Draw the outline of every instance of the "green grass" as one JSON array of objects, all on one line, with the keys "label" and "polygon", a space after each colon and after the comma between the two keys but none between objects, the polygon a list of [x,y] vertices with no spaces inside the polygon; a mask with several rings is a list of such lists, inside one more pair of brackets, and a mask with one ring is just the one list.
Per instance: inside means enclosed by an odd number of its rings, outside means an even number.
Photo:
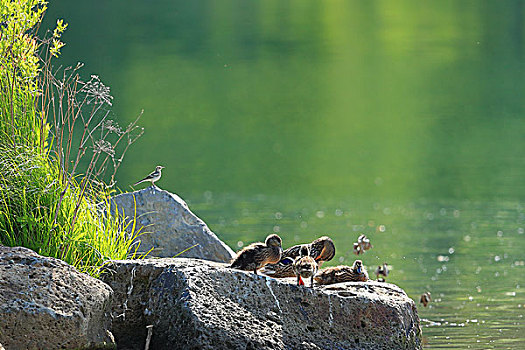
[{"label": "green grass", "polygon": [[[118,218],[108,212],[109,205],[97,205],[88,198],[79,199],[78,187],[72,187],[63,193],[65,188],[59,180],[59,169],[53,163],[30,150],[21,148],[14,149],[0,146],[0,151],[3,156],[0,160],[0,238],[2,244],[10,246],[23,246],[31,249],[42,255],[56,257],[69,263],[84,272],[97,276],[100,268],[108,259],[124,259],[135,252],[137,247],[132,246],[132,237],[124,229],[130,232],[135,232],[134,227],[122,227]],[[77,211],[77,219],[73,222],[74,212]],[[63,198],[59,207],[60,197]],[[133,221],[128,225],[134,225]]]},{"label": "green grass", "polygon": [[[74,143],[75,123],[88,105],[85,93],[83,102],[78,103],[77,98],[80,91],[78,76],[65,76],[60,80],[50,73],[52,69],[51,58],[58,55],[61,47],[60,36],[67,26],[60,21],[52,35],[47,41],[38,41],[35,34],[45,12],[47,2],[39,0],[24,0],[18,1],[0,0],[0,169],[0,244],[10,246],[24,246],[42,255],[58,258],[93,276],[98,276],[102,267],[108,260],[135,257],[138,246],[132,243],[138,233],[132,220],[127,224],[110,211],[106,202],[110,193],[98,177],[112,160],[117,168],[123,158],[115,159],[115,151],[106,139],[112,132],[116,133],[119,141],[136,128],[133,124],[124,131],[114,127],[109,131],[102,129],[102,139],[81,139],[84,143],[76,149]],[[103,105],[95,103],[96,108],[90,106],[89,120],[96,120],[96,127],[85,128],[90,132],[107,123],[99,123],[97,112]],[[91,161],[81,175],[76,175],[77,166],[86,152],[92,152]],[[70,159],[76,159],[75,165],[69,170]],[[48,120],[48,115],[53,115],[53,120]],[[102,163],[97,169],[99,158]],[[89,125],[82,119],[82,125]],[[128,137],[128,147],[132,143]],[[93,146],[103,144],[103,148]]]}]

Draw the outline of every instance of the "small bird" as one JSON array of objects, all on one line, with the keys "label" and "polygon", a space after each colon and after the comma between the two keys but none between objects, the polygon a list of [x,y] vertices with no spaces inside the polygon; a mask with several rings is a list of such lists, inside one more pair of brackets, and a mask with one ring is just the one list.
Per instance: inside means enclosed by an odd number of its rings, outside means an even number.
[{"label": "small bird", "polygon": [[313,279],[318,270],[318,265],[316,261],[310,255],[310,250],[308,245],[303,245],[300,250],[300,256],[296,258],[293,264],[293,270],[297,277],[297,285],[304,285],[302,278],[306,279],[310,277],[310,287],[313,288]]},{"label": "small bird", "polygon": [[348,266],[342,265],[334,267],[329,267],[325,269],[318,272],[314,277],[318,284],[325,285],[344,282],[364,282],[368,281],[368,275],[365,269],[361,260],[355,260],[352,267]]},{"label": "small bird", "polygon": [[[380,275],[385,277],[385,278],[389,275],[388,264],[384,262],[382,266],[378,266],[374,273],[375,273],[376,277],[378,280],[379,282],[379,277]],[[384,277],[383,280],[384,282]]]},{"label": "small bird", "polygon": [[146,181],[150,181],[152,185],[155,185],[155,182],[159,180],[160,180],[162,173],[161,175],[161,170],[165,167],[158,165],[155,170],[147,176],[141,180],[135,183],[133,186],[135,186],[141,183]]},{"label": "small bird", "polygon": [[422,303],[424,307],[428,307],[427,306],[430,302],[432,300],[430,292],[426,292],[422,294],[420,298],[420,303]]},{"label": "small bird", "polygon": [[258,243],[253,243],[241,250],[233,260],[230,267],[241,270],[252,271],[257,275],[257,270],[263,267],[267,264],[275,264],[281,259],[282,249],[282,241],[280,237],[274,233],[266,237],[265,243],[257,242]]},{"label": "small bird", "polygon": [[[260,271],[269,276],[276,278],[295,277],[296,275],[294,272],[292,265],[296,258],[300,256],[300,250],[304,245],[295,245],[285,250],[282,255],[281,260],[276,264],[268,264]],[[332,239],[326,236],[323,236],[306,245],[309,249],[309,255],[317,262],[319,267],[321,266],[324,261],[330,261],[335,255],[335,245]]]}]

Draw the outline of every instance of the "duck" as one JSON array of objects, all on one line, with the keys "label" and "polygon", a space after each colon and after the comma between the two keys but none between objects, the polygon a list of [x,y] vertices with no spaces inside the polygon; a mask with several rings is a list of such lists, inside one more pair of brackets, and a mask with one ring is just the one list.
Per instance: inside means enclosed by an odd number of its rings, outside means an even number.
[{"label": "duck", "polygon": [[373,247],[369,239],[366,235],[363,234],[359,236],[357,242],[361,249],[361,250],[366,251],[372,248]]},{"label": "duck", "polygon": [[359,255],[364,253],[365,251],[361,249],[360,245],[358,244],[360,243],[353,243],[353,252],[355,255]]},{"label": "duck", "polygon": [[310,256],[311,253],[308,245],[303,245],[300,250],[300,255],[296,259],[293,264],[293,270],[297,278],[297,285],[304,285],[302,278],[306,279],[310,277],[310,287],[313,288],[313,279],[318,270],[318,264],[315,259]]},{"label": "duck", "polygon": [[318,272],[314,277],[314,279],[318,284],[325,285],[344,282],[364,282],[368,281],[368,274],[361,260],[355,260],[352,266],[342,265],[334,267],[329,267]]},{"label": "duck", "polygon": [[432,300],[430,292],[426,292],[422,294],[420,298],[420,303],[422,303],[424,307],[428,307],[427,306],[430,302]]},{"label": "duck", "polygon": [[[383,265],[377,267],[374,273],[375,273],[376,277],[378,280],[379,282],[379,277],[380,275],[385,277],[385,279],[388,275],[389,274],[388,265],[387,263],[383,263]],[[384,281],[384,278],[381,279]]]},{"label": "duck", "polygon": [[[296,275],[293,269],[293,264],[296,258],[300,256],[300,252],[302,245],[295,245],[285,250],[282,255],[281,260],[275,264],[269,264],[264,267],[261,272],[271,277],[278,278],[295,277]],[[323,262],[332,260],[335,255],[335,245],[332,239],[327,236],[323,236],[306,245],[309,249],[309,254],[317,263],[319,268],[323,263]]]},{"label": "duck", "polygon": [[268,264],[273,264],[277,263],[281,260],[282,250],[282,240],[276,233],[266,236],[265,243],[259,242],[253,243],[242,249],[232,261],[230,267],[236,269],[248,271],[252,271],[257,275],[257,270],[258,270]]}]

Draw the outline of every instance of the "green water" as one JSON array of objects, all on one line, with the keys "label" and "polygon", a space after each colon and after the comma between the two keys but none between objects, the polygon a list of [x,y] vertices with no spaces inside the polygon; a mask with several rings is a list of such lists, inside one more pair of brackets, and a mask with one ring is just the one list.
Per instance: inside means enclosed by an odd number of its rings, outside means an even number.
[{"label": "green water", "polygon": [[85,63],[84,75],[99,74],[115,96],[113,112],[121,124],[126,124],[144,108],[145,136],[130,150],[120,171],[118,185],[124,190],[159,164],[166,166],[159,187],[181,194],[210,227],[234,249],[278,231],[287,246],[328,234],[336,241],[337,254],[332,264],[352,262],[351,244],[360,233],[367,233],[375,247],[361,258],[371,271],[384,260],[394,267],[387,281],[400,285],[417,302],[421,293],[430,290],[434,299],[428,308],[419,307],[426,348],[525,349],[525,183],[522,178],[525,171],[525,3],[521,1],[315,1],[311,0],[165,1],[72,1],[58,0],[52,1],[47,22],[63,16],[70,25],[64,37],[62,64]]}]

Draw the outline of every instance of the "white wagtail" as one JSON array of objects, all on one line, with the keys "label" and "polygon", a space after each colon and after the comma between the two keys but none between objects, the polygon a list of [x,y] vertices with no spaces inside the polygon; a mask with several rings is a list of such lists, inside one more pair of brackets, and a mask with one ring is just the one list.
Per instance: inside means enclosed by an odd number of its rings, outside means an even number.
[{"label": "white wagtail", "polygon": [[162,174],[161,175],[161,171],[164,167],[159,165],[159,166],[156,167],[155,171],[150,174],[144,178],[133,185],[134,186],[146,181],[149,181],[153,184],[151,185],[155,185],[154,183],[160,179]]}]

